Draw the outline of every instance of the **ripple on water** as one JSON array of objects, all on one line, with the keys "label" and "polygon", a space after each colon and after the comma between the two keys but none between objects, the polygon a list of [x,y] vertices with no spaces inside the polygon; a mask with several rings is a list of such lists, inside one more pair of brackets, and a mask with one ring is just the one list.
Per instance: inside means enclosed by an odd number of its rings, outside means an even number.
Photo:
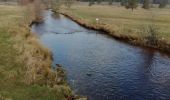
[{"label": "ripple on water", "polygon": [[[92,100],[166,100],[170,99],[170,58],[167,57],[154,50],[147,49],[131,46],[115,40],[103,34],[99,34],[99,32],[89,30],[82,27],[72,21],[61,15],[55,16],[51,16],[51,12],[47,11],[44,15],[46,18],[45,23],[33,26],[32,31],[36,32],[40,37],[43,44],[50,48],[53,54],[54,60],[54,64],[57,63],[62,64],[66,70],[68,74],[68,78],[69,82],[77,94],[86,95]],[[78,31],[73,34],[63,34],[67,32],[69,33],[74,31]],[[55,32],[59,33],[61,34],[55,34]]]}]

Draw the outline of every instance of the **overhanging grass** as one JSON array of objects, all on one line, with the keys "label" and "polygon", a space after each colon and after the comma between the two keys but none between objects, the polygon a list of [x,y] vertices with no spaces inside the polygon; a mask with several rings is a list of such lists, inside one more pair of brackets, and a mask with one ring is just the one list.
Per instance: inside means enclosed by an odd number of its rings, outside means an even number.
[{"label": "overhanging grass", "polygon": [[[28,25],[23,24],[23,12],[25,9],[24,7],[14,6],[10,6],[0,5],[0,100],[7,100],[5,99],[14,100],[65,100],[66,98],[70,93],[70,89],[67,85],[67,84],[54,85],[53,87],[48,86],[45,84],[38,85],[36,82],[37,79],[34,79],[35,83],[33,84],[26,84],[26,81],[29,81],[33,79],[26,79],[29,78],[25,75],[27,71],[31,70],[32,72],[31,71],[28,75],[32,74],[36,74],[34,72],[37,72],[36,68],[41,68],[42,73],[47,71],[47,70],[52,72],[48,72],[54,77],[50,77],[49,82],[53,82],[54,81],[56,77],[54,73],[50,68],[51,61],[49,51],[45,48],[41,46],[35,36],[31,35],[25,26],[29,26]],[[27,59],[31,59],[35,62],[31,62]],[[43,74],[40,74],[41,77],[44,77]],[[35,70],[33,69],[32,71],[31,68],[35,68]],[[26,58],[26,59],[22,59],[22,58]],[[30,64],[28,67],[28,63]]]}]

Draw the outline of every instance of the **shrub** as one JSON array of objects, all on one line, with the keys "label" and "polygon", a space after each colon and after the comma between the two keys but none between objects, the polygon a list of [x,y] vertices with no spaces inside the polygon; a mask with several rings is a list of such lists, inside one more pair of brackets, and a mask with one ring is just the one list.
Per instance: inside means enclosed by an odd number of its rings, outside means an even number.
[{"label": "shrub", "polygon": [[135,8],[137,8],[138,4],[138,0],[128,0],[127,3],[126,8],[129,9],[131,8],[133,12],[134,7]]},{"label": "shrub", "polygon": [[151,8],[150,7],[149,3],[150,5],[150,0],[144,0],[143,3],[143,4],[142,8],[147,9]]}]

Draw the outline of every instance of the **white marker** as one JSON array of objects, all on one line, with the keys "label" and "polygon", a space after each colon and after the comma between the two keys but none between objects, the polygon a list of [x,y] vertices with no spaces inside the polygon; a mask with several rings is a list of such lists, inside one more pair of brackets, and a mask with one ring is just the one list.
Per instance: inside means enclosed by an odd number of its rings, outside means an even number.
[{"label": "white marker", "polygon": [[96,18],[96,21],[98,25],[99,19],[100,18]]}]

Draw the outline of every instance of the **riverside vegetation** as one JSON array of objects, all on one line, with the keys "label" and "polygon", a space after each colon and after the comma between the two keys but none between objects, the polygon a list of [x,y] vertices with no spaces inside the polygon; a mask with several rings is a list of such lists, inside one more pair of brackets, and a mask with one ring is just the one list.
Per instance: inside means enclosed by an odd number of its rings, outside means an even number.
[{"label": "riverside vegetation", "polygon": [[65,75],[65,71],[63,71],[61,67],[57,67],[55,70],[51,69],[52,63],[52,55],[50,51],[46,48],[42,46],[36,36],[31,33],[30,30],[29,25],[34,18],[33,7],[29,7],[14,5],[0,5],[0,49],[0,86],[0,100],[56,100],[65,100],[71,96],[72,96],[72,93],[70,88],[67,84]]},{"label": "riverside vegetation", "polygon": [[[65,9],[60,10],[61,13],[69,17],[73,20],[86,27],[103,31],[107,33],[115,38],[123,40],[128,42],[134,45],[139,45],[143,46],[152,47],[163,51],[170,52],[170,23],[170,18],[169,5],[165,8],[161,9],[157,8],[151,8],[147,10],[143,9],[139,7],[133,11],[126,9],[123,7],[116,5],[112,6],[104,5],[98,5],[88,6],[88,4],[82,3],[78,4],[73,5],[71,9],[63,8]],[[96,19],[100,19],[97,22]]]},{"label": "riverside vegetation", "polygon": [[[31,4],[26,6],[10,5],[0,5],[0,48],[0,79],[0,100],[23,100],[23,98],[26,100],[63,100],[72,99],[72,92],[66,81],[65,71],[59,66],[55,69],[51,69],[52,63],[52,54],[47,48],[42,46],[39,42],[38,38],[34,34],[30,32],[29,24],[34,20],[35,23],[39,22],[43,19],[35,14],[42,9],[37,9],[34,12],[34,8]],[[170,33],[170,17],[169,8],[160,9],[156,8],[152,8],[148,10],[138,8],[132,12],[131,10],[128,10],[122,7],[112,6],[95,5],[91,7],[87,5],[75,5],[68,9],[60,9],[60,12],[66,15],[72,19],[80,24],[89,28],[100,30],[106,32],[113,37],[127,41],[133,44],[147,46],[159,49],[169,52],[170,48],[169,31]],[[38,2],[34,4],[37,6]],[[97,17],[99,20],[95,21]]]}]

